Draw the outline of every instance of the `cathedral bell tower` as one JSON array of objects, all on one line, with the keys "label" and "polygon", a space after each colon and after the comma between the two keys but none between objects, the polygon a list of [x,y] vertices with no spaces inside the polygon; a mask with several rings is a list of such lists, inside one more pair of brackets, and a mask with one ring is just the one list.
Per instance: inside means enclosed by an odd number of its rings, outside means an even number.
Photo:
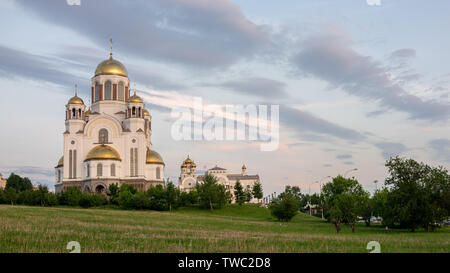
[{"label": "cathedral bell tower", "polygon": [[75,96],[69,99],[68,103],[66,105],[66,132],[73,133],[75,133],[81,130],[83,130],[85,123],[85,110],[86,106],[85,106],[83,101],[77,94],[77,85],[75,85]]}]

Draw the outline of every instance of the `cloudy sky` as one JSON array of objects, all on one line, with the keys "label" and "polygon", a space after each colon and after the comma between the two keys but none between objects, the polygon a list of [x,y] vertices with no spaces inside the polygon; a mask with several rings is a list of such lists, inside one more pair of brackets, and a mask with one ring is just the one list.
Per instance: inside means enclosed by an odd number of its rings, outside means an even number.
[{"label": "cloudy sky", "polygon": [[[384,181],[386,175],[385,160],[391,156],[398,155],[450,168],[450,70],[449,1],[382,0],[380,5],[368,5],[366,0],[319,1],[221,0],[141,0],[131,1],[109,0],[81,0],[81,5],[68,5],[66,0],[2,0],[0,6],[0,172],[7,176],[12,171],[32,178],[33,182],[54,186],[53,168],[63,152],[64,109],[76,82],[84,102],[89,102],[90,80],[97,64],[108,57],[110,36],[114,41],[114,57],[126,65],[130,77],[153,117],[153,145],[166,161],[166,174],[176,182],[181,162],[189,153],[201,171],[218,164],[233,173],[239,172],[243,163],[247,164],[249,174],[260,174],[266,194],[281,191],[284,185],[299,185],[307,193],[310,184],[328,175],[333,176],[357,168],[352,174],[371,192],[374,188],[374,180]],[[280,147],[275,151],[261,151],[259,141],[174,141],[170,132],[174,121],[170,114],[172,107],[200,96],[205,104],[280,104]],[[311,191],[319,191],[319,186],[314,184]]]}]

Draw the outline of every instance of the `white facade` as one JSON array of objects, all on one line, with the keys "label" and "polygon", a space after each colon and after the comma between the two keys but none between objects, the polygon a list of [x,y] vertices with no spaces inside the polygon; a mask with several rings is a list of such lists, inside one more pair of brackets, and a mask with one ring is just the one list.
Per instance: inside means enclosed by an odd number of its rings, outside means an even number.
[{"label": "white facade", "polygon": [[87,112],[82,99],[77,96],[71,98],[66,106],[64,141],[63,157],[55,168],[56,176],[55,191],[59,192],[70,186],[75,186],[86,192],[105,192],[111,183],[116,183],[120,186],[123,183],[131,184],[141,190],[145,190],[151,185],[164,184],[164,169],[165,165],[160,155],[152,149],[151,134],[151,117],[146,109],[142,99],[135,94],[130,97],[130,83],[126,69],[121,63],[113,59],[111,53],[110,58],[99,64],[91,81],[91,94],[92,104]]},{"label": "white facade", "polygon": [[[260,183],[260,179],[259,175],[248,175],[246,172],[246,166],[244,165],[240,174],[228,174],[226,169],[216,166],[206,171],[206,174],[212,175],[216,177],[219,184],[224,185],[225,189],[232,194],[232,202],[235,202],[234,193],[234,188],[237,181],[240,182],[244,190],[248,188],[252,190],[255,183]],[[188,192],[196,188],[197,183],[202,183],[205,175],[197,175],[196,170],[196,164],[189,157],[182,163],[178,186],[180,190]],[[253,197],[250,203],[257,203],[261,201]]]}]

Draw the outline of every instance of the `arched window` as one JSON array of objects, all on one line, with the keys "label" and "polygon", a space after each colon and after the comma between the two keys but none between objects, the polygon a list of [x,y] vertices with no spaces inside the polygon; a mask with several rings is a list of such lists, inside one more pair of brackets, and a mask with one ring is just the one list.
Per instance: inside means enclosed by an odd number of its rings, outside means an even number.
[{"label": "arched window", "polygon": [[112,177],[116,176],[116,170],[115,166],[116,168],[115,164],[111,164],[110,172],[111,172],[110,174]]},{"label": "arched window", "polygon": [[100,163],[98,164],[97,165],[97,175],[98,177],[103,176],[103,167],[101,163]]},{"label": "arched window", "polygon": [[95,99],[94,103],[95,102],[99,101],[100,97],[99,96],[99,85],[97,81],[95,84],[95,94],[94,99]]},{"label": "arched window", "polygon": [[86,176],[89,177],[90,177],[90,164],[87,164],[86,171]]},{"label": "arched window", "polygon": [[104,129],[99,130],[98,139],[99,143],[108,143],[108,132],[107,130],[103,128]]},{"label": "arched window", "polygon": [[61,172],[59,169],[57,172],[57,178],[58,176],[57,181],[60,182],[61,180]]},{"label": "arched window", "polygon": [[138,117],[141,117],[141,107],[139,107],[138,110]]},{"label": "arched window", "polygon": [[132,117],[135,117],[136,115],[136,108],[134,107],[132,107]]},{"label": "arched window", "polygon": [[157,167],[156,170],[156,179],[160,179],[161,176],[160,171],[160,167]]},{"label": "arched window", "polygon": [[124,95],[125,95],[124,84],[123,82],[119,82],[118,87],[118,100],[123,101],[125,100]]},{"label": "arched window", "polygon": [[82,118],[81,113],[81,109],[78,109],[78,118],[81,119]]},{"label": "arched window", "polygon": [[105,97],[104,95],[105,100],[112,100],[112,86],[111,81],[106,81],[104,86],[105,92],[104,90]]},{"label": "arched window", "polygon": [[72,108],[72,118],[75,118],[76,114],[76,112],[75,108]]}]

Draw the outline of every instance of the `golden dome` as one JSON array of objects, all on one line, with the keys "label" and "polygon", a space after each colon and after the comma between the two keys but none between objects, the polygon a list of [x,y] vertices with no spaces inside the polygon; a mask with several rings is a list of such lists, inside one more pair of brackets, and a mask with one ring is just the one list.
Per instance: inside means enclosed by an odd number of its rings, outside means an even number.
[{"label": "golden dome", "polygon": [[146,164],[161,164],[165,165],[161,156],[155,151],[148,148],[147,149],[146,160]]},{"label": "golden dome", "polygon": [[91,114],[91,110],[89,107],[88,111],[85,112],[85,117],[87,117]]},{"label": "golden dome", "polygon": [[117,75],[121,76],[128,77],[128,74],[126,69],[123,64],[118,61],[114,59],[113,59],[111,55],[110,58],[101,62],[97,67],[95,71],[95,76],[104,75]]},{"label": "golden dome", "polygon": [[63,166],[64,162],[64,157],[62,156],[59,160],[57,165],[56,168],[61,167]]},{"label": "golden dome", "polygon": [[82,99],[76,95],[75,96],[70,99],[69,98],[68,104],[79,104],[83,105],[84,103]]},{"label": "golden dome", "polygon": [[183,163],[181,166],[181,168],[186,168],[187,166],[187,165]]},{"label": "golden dome", "polygon": [[121,160],[119,155],[117,151],[113,148],[109,146],[103,144],[95,147],[91,149],[86,157],[85,161],[92,160]]},{"label": "golden dome", "polygon": [[149,112],[147,111],[149,110],[144,109],[143,113],[144,111],[144,116],[150,116]]},{"label": "golden dome", "polygon": [[133,103],[143,103],[143,102],[142,98],[141,98],[134,93],[134,95],[129,98],[128,101],[128,102]]},{"label": "golden dome", "polygon": [[247,169],[245,165],[245,163],[242,167],[242,169]]}]

